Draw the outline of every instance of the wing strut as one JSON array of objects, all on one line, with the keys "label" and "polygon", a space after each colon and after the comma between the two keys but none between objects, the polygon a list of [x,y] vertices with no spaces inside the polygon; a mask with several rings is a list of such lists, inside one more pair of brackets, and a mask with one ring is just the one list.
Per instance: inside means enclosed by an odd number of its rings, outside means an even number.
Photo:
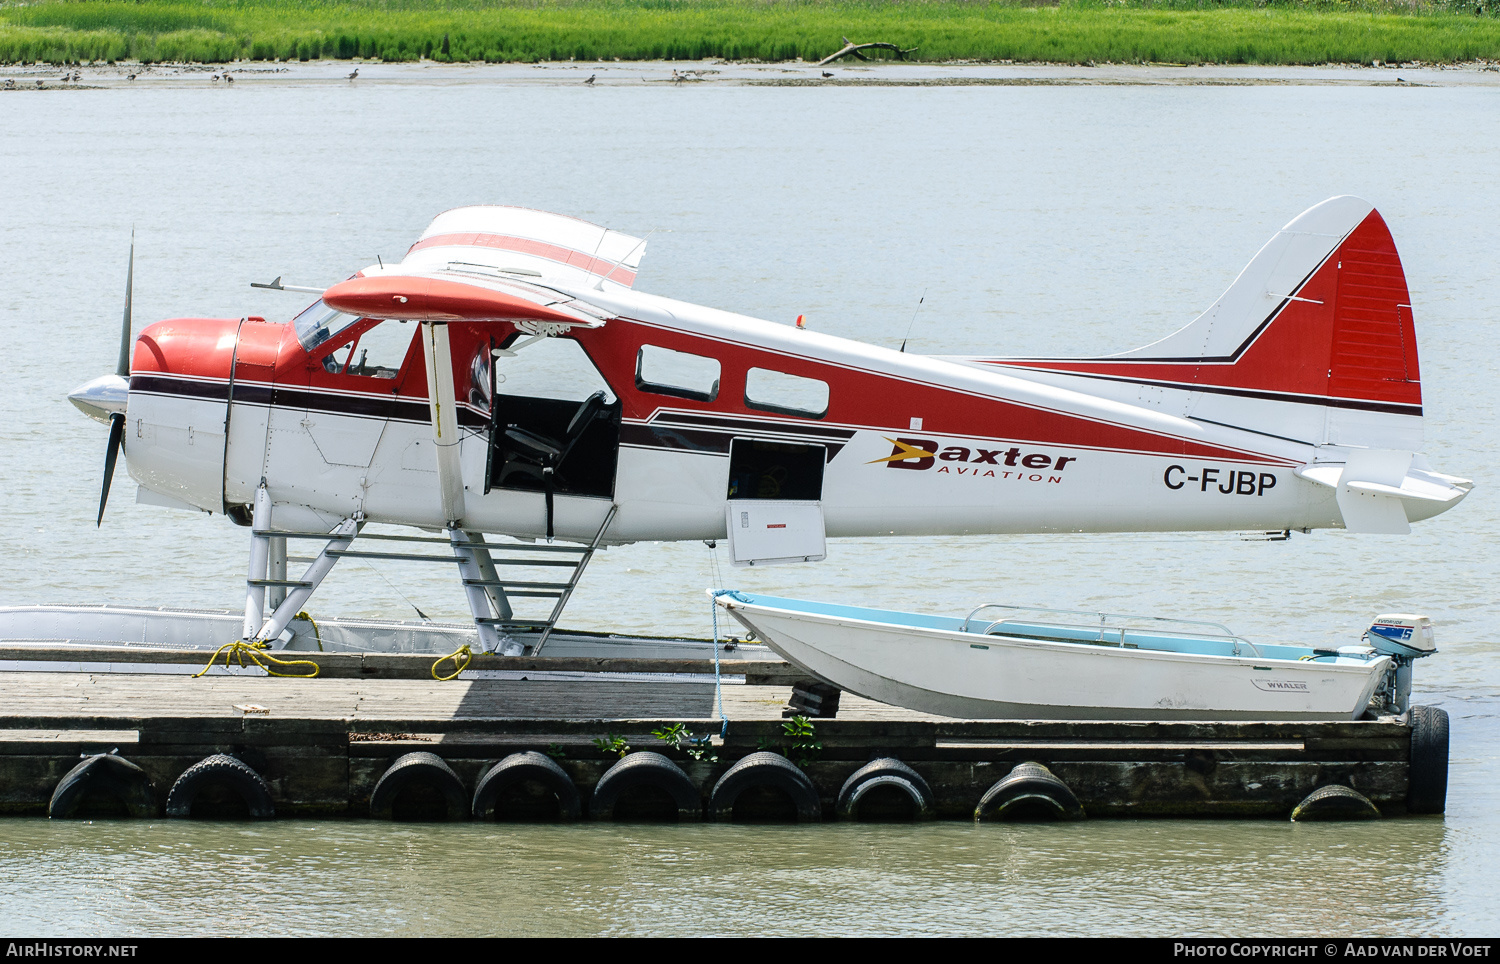
[{"label": "wing strut", "polygon": [[421,332],[428,387],[429,405],[439,480],[439,493],[443,516],[450,529],[459,529],[466,511],[461,468],[452,359],[446,323],[423,322]]}]

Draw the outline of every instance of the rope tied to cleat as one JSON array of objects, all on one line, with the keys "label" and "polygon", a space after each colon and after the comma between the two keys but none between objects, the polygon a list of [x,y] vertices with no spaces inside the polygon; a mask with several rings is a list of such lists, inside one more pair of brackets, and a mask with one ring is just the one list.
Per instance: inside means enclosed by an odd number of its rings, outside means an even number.
[{"label": "rope tied to cleat", "polygon": [[[269,653],[269,644],[264,641],[252,643],[237,639],[218,648],[203,669],[191,677],[196,679],[208,673],[222,654],[224,658],[224,664],[227,669],[232,658],[242,669],[249,664],[261,667],[269,676],[311,679],[320,674],[320,664],[310,660],[286,660]],[[311,672],[280,672],[272,666],[290,667],[297,666],[311,667]]]},{"label": "rope tied to cleat", "polygon": [[319,652],[323,652],[324,648],[321,639],[321,631],[315,619],[304,609],[298,612],[293,618],[295,620],[305,620],[312,625],[317,643]]},{"label": "rope tied to cleat", "polygon": [[[442,657],[435,661],[431,670],[433,678],[438,681],[447,681],[457,678],[468,666],[472,660],[473,652],[469,644],[463,644],[452,653]],[[454,672],[448,675],[440,675],[438,671],[440,666],[447,661],[452,661],[455,667]]]}]

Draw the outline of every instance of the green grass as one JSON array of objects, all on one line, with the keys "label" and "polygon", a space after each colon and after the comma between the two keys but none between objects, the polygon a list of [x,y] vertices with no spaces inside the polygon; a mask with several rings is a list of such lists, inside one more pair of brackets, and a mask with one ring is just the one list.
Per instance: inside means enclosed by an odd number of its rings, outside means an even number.
[{"label": "green grass", "polygon": [[834,2],[830,0],[494,0],[351,0],[307,3],[288,0],[9,0],[0,3],[0,62],[191,61],[350,59],[529,62],[567,60],[723,59],[767,61],[817,60],[842,46],[841,37],[915,47],[920,60],[1302,64],[1390,62],[1457,62],[1500,58],[1500,0],[1250,2],[1186,0],[1065,0],[1055,7],[983,0],[905,0],[901,2]]}]

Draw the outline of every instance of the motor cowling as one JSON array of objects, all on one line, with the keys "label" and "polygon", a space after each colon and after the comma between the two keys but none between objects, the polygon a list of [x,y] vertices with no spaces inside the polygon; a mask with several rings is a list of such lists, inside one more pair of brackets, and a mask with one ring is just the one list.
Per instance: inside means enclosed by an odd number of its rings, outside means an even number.
[{"label": "motor cowling", "polygon": [[1436,653],[1434,634],[1431,620],[1424,615],[1408,614],[1383,614],[1376,617],[1365,633],[1368,644],[1379,653],[1393,657],[1418,658]]}]

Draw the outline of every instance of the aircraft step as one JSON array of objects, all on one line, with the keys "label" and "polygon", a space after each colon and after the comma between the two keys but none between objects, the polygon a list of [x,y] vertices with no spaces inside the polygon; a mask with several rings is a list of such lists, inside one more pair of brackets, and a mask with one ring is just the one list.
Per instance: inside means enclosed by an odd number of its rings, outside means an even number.
[{"label": "aircraft step", "polygon": [[[523,543],[505,543],[501,544],[487,544],[490,549],[502,549],[509,552],[564,553],[577,555],[588,554],[591,547],[578,545],[530,545]],[[361,532],[357,538],[364,542],[369,540],[432,544],[450,547],[452,543],[449,538]],[[335,538],[334,533],[296,530],[253,529],[252,535],[258,537],[272,537],[328,541]]]},{"label": "aircraft step", "polygon": [[430,554],[406,553],[393,553],[358,550],[343,550],[331,549],[324,551],[326,555],[339,558],[345,558],[380,559],[394,561],[410,561],[444,563],[453,564],[461,561],[455,556],[441,556]]},{"label": "aircraft step", "polygon": [[573,568],[579,565],[578,560],[543,560],[521,559],[496,558],[492,559],[493,565],[509,565],[523,567],[558,567]]}]

